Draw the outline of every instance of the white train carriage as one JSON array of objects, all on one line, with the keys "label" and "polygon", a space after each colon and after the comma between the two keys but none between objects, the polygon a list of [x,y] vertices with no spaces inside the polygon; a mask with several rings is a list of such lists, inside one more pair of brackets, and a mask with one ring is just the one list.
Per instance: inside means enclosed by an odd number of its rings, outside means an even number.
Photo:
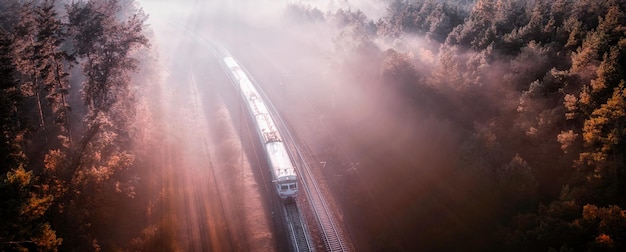
[{"label": "white train carriage", "polygon": [[231,56],[223,59],[225,63],[238,83],[243,97],[248,106],[250,112],[253,117],[258,134],[263,144],[268,162],[271,169],[272,179],[278,194],[280,198],[287,198],[296,196],[298,191],[297,178],[294,165],[289,155],[274,121],[270,114],[268,109],[254,86],[245,73]]}]

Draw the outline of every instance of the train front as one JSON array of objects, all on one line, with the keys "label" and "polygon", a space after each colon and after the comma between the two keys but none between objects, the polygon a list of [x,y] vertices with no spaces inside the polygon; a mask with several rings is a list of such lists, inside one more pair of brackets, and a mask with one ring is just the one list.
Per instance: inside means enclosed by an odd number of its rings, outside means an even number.
[{"label": "train front", "polygon": [[294,198],[298,192],[297,176],[295,171],[295,167],[288,154],[284,144],[281,140],[276,142],[271,142],[266,144],[266,149],[272,168],[273,181],[279,197],[283,199]]},{"label": "train front", "polygon": [[297,181],[295,174],[294,176],[290,176],[286,177],[283,181],[278,181],[275,183],[278,194],[280,198],[285,199],[292,198],[296,196],[298,192]]}]

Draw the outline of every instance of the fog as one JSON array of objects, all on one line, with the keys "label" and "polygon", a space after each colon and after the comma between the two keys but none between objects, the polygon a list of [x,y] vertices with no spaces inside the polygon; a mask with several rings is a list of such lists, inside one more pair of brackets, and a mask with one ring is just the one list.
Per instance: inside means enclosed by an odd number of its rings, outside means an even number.
[{"label": "fog", "polygon": [[284,206],[273,191],[269,165],[231,72],[225,71],[223,58],[233,56],[267,101],[282,129],[287,129],[311,170],[354,251],[625,251],[626,209],[626,113],[626,71],[626,0],[429,0],[229,1],[91,0],[35,1],[5,0],[0,5],[0,47],[2,140],[0,144],[0,200],[5,208],[0,219],[0,251],[59,250],[284,251],[289,245],[285,227],[275,215]]},{"label": "fog", "polygon": [[[381,249],[395,247],[394,243],[412,247],[411,233],[423,219],[404,226],[402,219],[417,214],[418,218],[425,218],[438,208],[426,208],[415,214],[414,202],[433,190],[442,190],[443,173],[453,165],[446,156],[459,140],[450,123],[428,115],[398,93],[393,83],[383,77],[385,50],[392,48],[407,53],[409,62],[419,67],[419,72],[428,73],[436,62],[437,46],[421,37],[407,37],[393,41],[364,38],[360,28],[334,14],[340,11],[351,13],[362,10],[363,23],[380,18],[385,14],[385,2],[317,1],[303,1],[295,4],[273,1],[223,1],[211,3],[196,1],[176,2],[142,1],[142,5],[150,17],[148,22],[158,40],[152,42],[166,61],[189,44],[185,40],[204,40],[218,44],[229,50],[248,70],[265,91],[293,129],[301,133],[316,154],[318,159],[327,163],[322,173],[338,205],[357,249],[364,250],[375,244]],[[197,47],[184,49],[202,54],[213,49],[198,42]],[[191,35],[172,36],[171,28],[185,30]],[[309,16],[301,16],[301,10],[314,10]],[[377,205],[367,211],[358,211],[365,205]],[[188,65],[196,66],[205,62],[189,62]],[[388,194],[396,190],[404,193]],[[176,71],[168,68],[166,72]]]},{"label": "fog", "polygon": [[[570,27],[573,23],[561,18],[559,29],[548,29],[555,21],[537,24],[540,1],[511,1],[489,9],[493,1],[270,1],[260,1],[176,2],[143,1],[142,5],[150,16],[150,26],[155,32],[157,46],[166,60],[190,40],[199,42],[184,50],[221,56],[223,47],[242,64],[271,100],[292,131],[303,138],[302,144],[314,153],[316,161],[324,163],[321,173],[340,212],[357,250],[480,250],[490,247],[491,241],[485,237],[506,235],[499,232],[521,213],[536,210],[538,205],[559,197],[568,180],[559,174],[575,165],[576,154],[562,155],[561,148],[579,148],[578,134],[568,128],[576,123],[564,122],[562,105],[563,87],[589,78],[591,70],[571,75],[567,71],[579,54],[583,36],[568,32],[587,26]],[[591,15],[588,28],[597,26],[596,16]],[[204,62],[189,60],[189,65],[201,66]],[[571,103],[581,90],[567,96]],[[559,14],[563,6],[555,4],[553,11]],[[185,31],[175,36],[168,29]],[[567,13],[578,14],[579,7]],[[556,20],[562,14],[548,15]]]}]

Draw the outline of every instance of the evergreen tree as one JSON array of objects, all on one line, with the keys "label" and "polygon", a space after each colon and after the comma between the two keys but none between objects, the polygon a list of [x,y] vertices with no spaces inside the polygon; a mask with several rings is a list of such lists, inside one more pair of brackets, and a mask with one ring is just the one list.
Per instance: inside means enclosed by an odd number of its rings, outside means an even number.
[{"label": "evergreen tree", "polygon": [[33,96],[36,102],[39,121],[39,128],[43,129],[45,134],[46,126],[43,109],[42,98],[43,88],[39,74],[41,70],[40,58],[36,35],[38,31],[34,13],[33,1],[30,1],[23,4],[19,12],[20,17],[19,22],[16,26],[14,31],[15,37],[15,56],[14,58],[19,75],[22,82],[22,89],[26,96]]},{"label": "evergreen tree", "polygon": [[48,94],[47,99],[50,105],[52,112],[55,116],[55,123],[60,126],[62,134],[59,136],[62,140],[64,146],[69,147],[72,141],[71,134],[71,128],[69,115],[70,111],[70,105],[68,104],[69,84],[68,79],[69,73],[65,72],[66,64],[70,66],[68,60],[69,56],[61,47],[65,37],[63,30],[63,26],[55,9],[55,0],[47,0],[37,7],[37,16],[36,20],[39,28],[37,39],[40,49],[39,54],[42,61],[40,77],[44,87]]},{"label": "evergreen tree", "polygon": [[19,135],[22,130],[22,126],[19,120],[19,108],[22,98],[22,94],[20,90],[18,81],[14,77],[17,71],[13,61],[13,46],[11,38],[8,34],[0,30],[0,76],[3,76],[0,79],[0,134],[0,164],[3,164],[0,168],[0,175],[9,171],[11,167],[18,167],[20,154],[16,156],[18,145],[14,142],[15,138]]},{"label": "evergreen tree", "polygon": [[67,241],[67,246],[80,249],[98,249],[107,244],[106,232],[110,231],[114,210],[112,206],[123,197],[134,197],[133,180],[128,178],[132,172],[133,163],[135,158],[130,146],[135,107],[134,91],[130,79],[131,73],[137,70],[137,61],[130,56],[132,52],[142,46],[147,46],[148,42],[142,32],[145,15],[140,12],[130,15],[120,13],[121,9],[116,0],[76,2],[67,7],[69,22],[69,31],[74,47],[73,55],[81,62],[84,76],[81,88],[82,99],[87,110],[83,120],[84,133],[73,153],[66,157],[62,152],[56,151],[48,153],[46,160],[47,167],[54,176],[56,190],[61,196],[58,202],[66,214],[59,218],[68,224],[61,231],[64,235],[77,238]]}]

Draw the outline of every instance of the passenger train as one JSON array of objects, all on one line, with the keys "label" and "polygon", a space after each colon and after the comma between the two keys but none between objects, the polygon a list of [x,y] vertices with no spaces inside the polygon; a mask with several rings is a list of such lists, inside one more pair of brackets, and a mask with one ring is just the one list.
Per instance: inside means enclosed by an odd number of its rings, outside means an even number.
[{"label": "passenger train", "polygon": [[272,180],[277,191],[279,197],[283,199],[292,198],[296,196],[298,192],[298,188],[297,177],[294,164],[291,159],[282,138],[270,113],[267,107],[259,93],[251,81],[235,60],[231,57],[224,57],[223,61],[230,71],[233,77],[235,82],[238,86],[243,100],[245,102],[254,121],[257,132],[264,147],[265,153],[271,170]]}]

